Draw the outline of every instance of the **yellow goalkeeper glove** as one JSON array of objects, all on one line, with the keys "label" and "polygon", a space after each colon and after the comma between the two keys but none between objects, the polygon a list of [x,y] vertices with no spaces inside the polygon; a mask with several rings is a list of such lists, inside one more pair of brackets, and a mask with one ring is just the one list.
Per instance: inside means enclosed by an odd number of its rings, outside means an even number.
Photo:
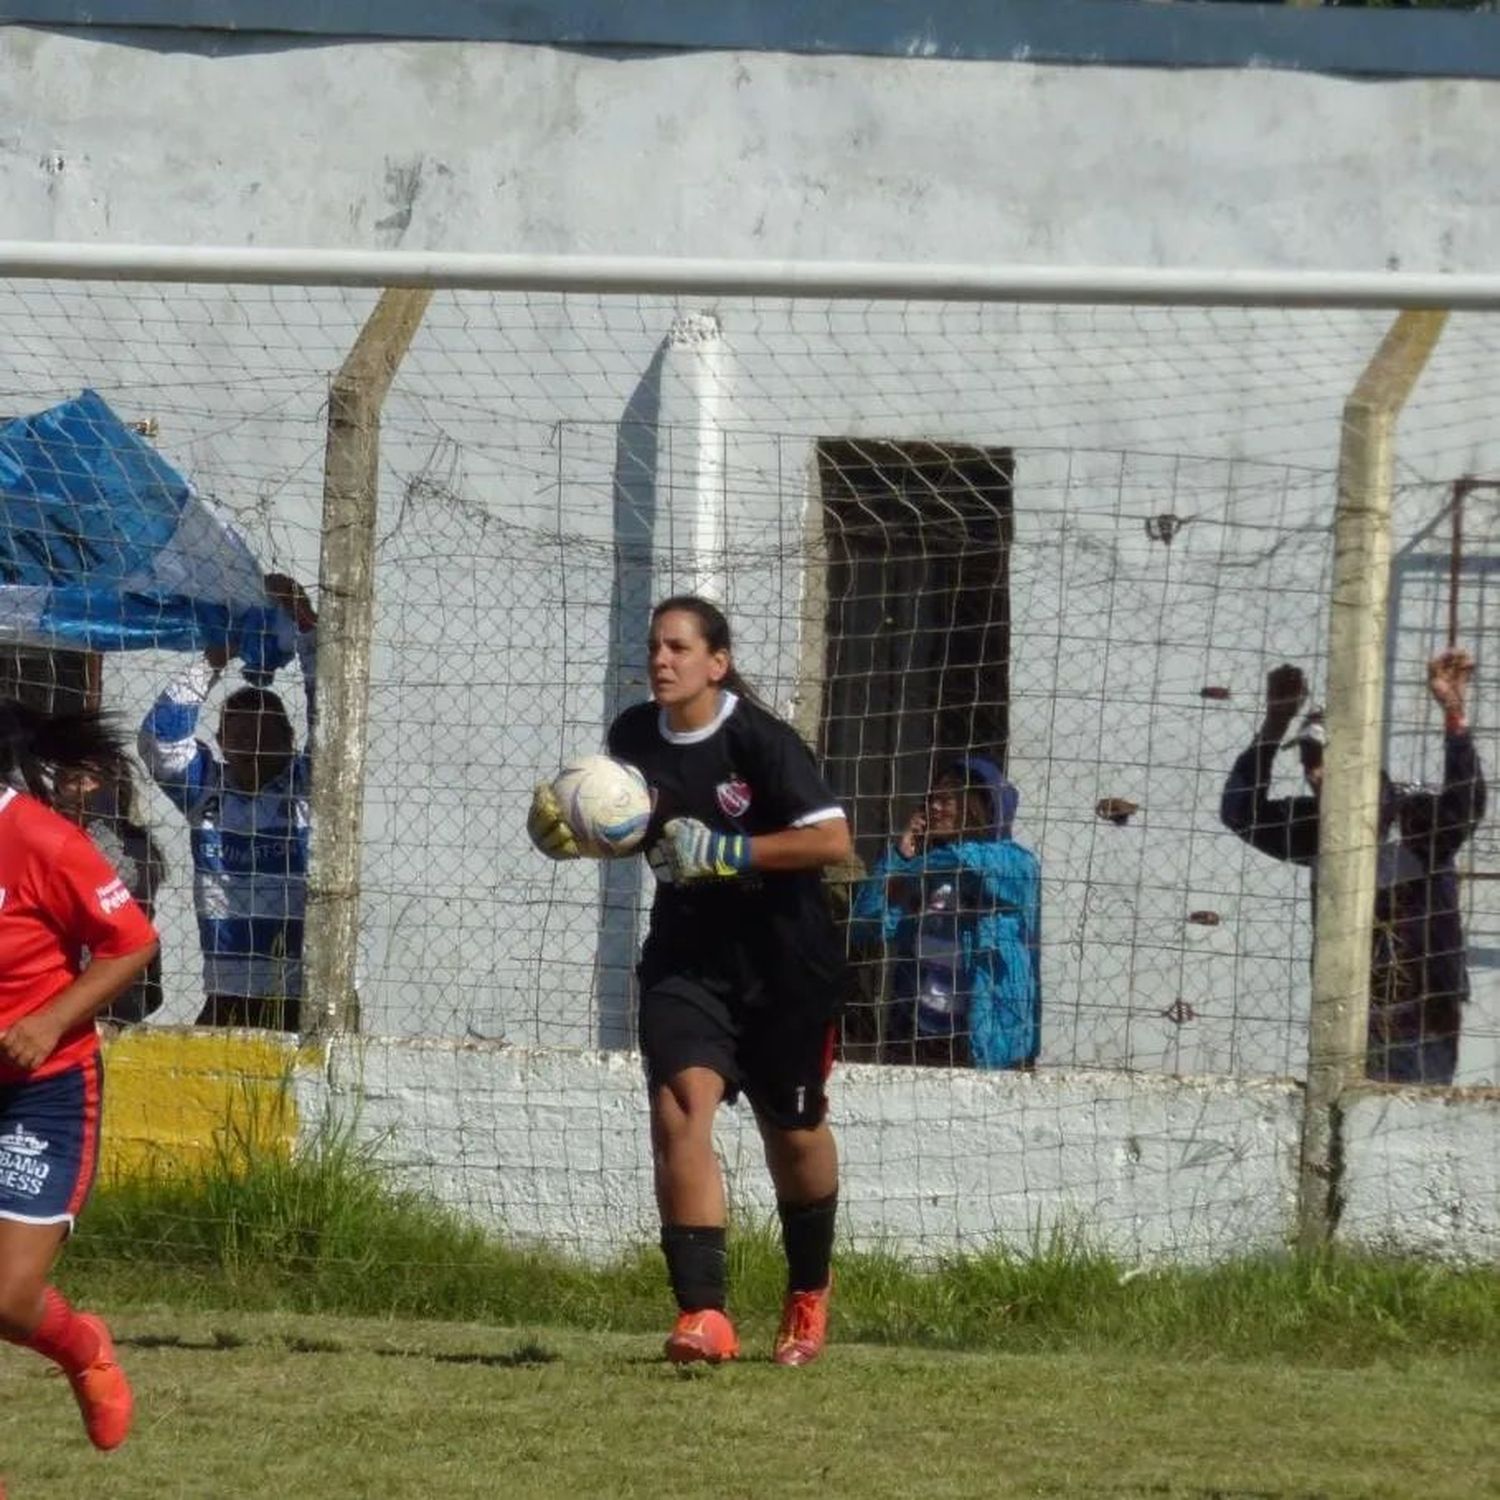
[{"label": "yellow goalkeeper glove", "polygon": [[575,835],[565,820],[555,793],[550,782],[542,782],[535,787],[527,822],[528,835],[536,848],[553,860],[566,860],[580,858],[580,851]]},{"label": "yellow goalkeeper glove", "polygon": [[653,869],[673,883],[691,883],[697,881],[734,879],[750,869],[750,840],[746,835],[714,832],[697,819],[677,818],[666,822],[661,838],[648,857]]}]

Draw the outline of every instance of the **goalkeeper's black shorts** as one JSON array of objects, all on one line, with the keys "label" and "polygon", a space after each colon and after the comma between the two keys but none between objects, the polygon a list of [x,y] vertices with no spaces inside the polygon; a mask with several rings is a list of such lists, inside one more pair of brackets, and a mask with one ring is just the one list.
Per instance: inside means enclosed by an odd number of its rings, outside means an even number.
[{"label": "goalkeeper's black shorts", "polygon": [[746,1005],[737,999],[732,986],[699,976],[670,976],[646,987],[640,997],[639,1038],[649,1087],[654,1090],[688,1067],[709,1067],[726,1081],[726,1102],[733,1102],[742,1090],[762,1120],[782,1129],[809,1129],[821,1123],[827,1111],[826,1083],[832,1068],[835,1025],[827,1018],[773,1005]]}]

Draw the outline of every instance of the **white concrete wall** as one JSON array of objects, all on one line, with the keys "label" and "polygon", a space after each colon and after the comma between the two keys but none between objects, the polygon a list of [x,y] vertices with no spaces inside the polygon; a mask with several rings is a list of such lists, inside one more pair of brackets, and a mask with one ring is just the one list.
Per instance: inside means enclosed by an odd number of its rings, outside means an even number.
[{"label": "white concrete wall", "polygon": [[1474,1261],[1500,1260],[1500,1095],[1493,1090],[1443,1096],[1389,1088],[1372,1088],[1352,1094],[1343,1108],[1344,1156],[1346,1189],[1341,1234],[1346,1242],[1371,1248]]},{"label": "white concrete wall", "polygon": [[619,54],[497,44],[369,42],[285,46],[261,37],[57,33],[12,26],[0,38],[10,122],[0,149],[0,182],[14,238],[282,244],[444,246],[459,249],[639,252],[1002,262],[1489,269],[1494,192],[1485,146],[1500,132],[1500,97],[1492,83],[1442,80],[1379,83],[1265,71],[1122,69],[722,52]]},{"label": "white concrete wall", "polygon": [[[999,1245],[1025,1253],[1057,1233],[1130,1262],[1200,1263],[1282,1248],[1293,1234],[1301,1090],[1286,1082],[1159,1078],[1087,1072],[988,1075],[848,1066],[837,1071],[830,1092],[842,1163],[842,1243],[923,1260]],[[644,1087],[634,1054],[551,1051],[372,1038],[333,1046],[327,1063],[328,1101],[408,1184],[511,1236],[599,1258],[655,1241],[657,1220],[651,1188]],[[1500,1255],[1500,1095],[1438,1101],[1388,1088],[1358,1099],[1351,1112],[1344,1238],[1382,1250],[1489,1261]],[[742,1106],[720,1113],[718,1144],[735,1213],[774,1223],[774,1203],[750,1112]],[[302,1098],[303,1119],[311,1124],[322,1115]]]},{"label": "white concrete wall", "polygon": [[[612,704],[631,694],[640,598],[721,568],[749,670],[785,705],[797,687],[800,547],[811,443],[818,434],[1008,445],[1018,450],[1011,770],[1025,793],[1019,833],[1040,850],[1047,876],[1047,1057],[1184,1072],[1292,1073],[1301,1068],[1307,917],[1298,876],[1244,851],[1216,825],[1221,774],[1250,733],[1264,665],[1287,656],[1318,666],[1340,405],[1385,325],[1379,316],[722,304],[715,403],[723,463],[701,466],[706,420],[681,351],[662,348],[677,316],[704,310],[665,299],[444,297],[419,335],[388,409],[361,992],[373,1027],[578,1043],[623,1032],[599,1007],[628,967],[637,887],[613,876],[602,945],[597,871],[543,867],[520,833],[529,783],[600,735]],[[0,29],[0,70],[15,106],[0,145],[0,181],[14,237],[1016,262],[1487,269],[1500,213],[1489,162],[1500,89],[1485,82],[1370,83],[1272,72],[1182,72],[727,53],[604,55],[497,44],[369,43],[283,47],[225,35],[200,46]],[[0,377],[16,410],[95,384],[128,416],[158,416],[162,447],[239,521],[267,563],[314,571],[324,390],[372,299],[363,293],[0,288]],[[1414,543],[1441,509],[1446,478],[1500,466],[1500,336],[1476,317],[1453,325],[1402,432],[1401,540]],[[195,1008],[184,841],[165,910],[176,1019]],[[1500,986],[1486,969],[1467,1025],[1464,1077],[1496,1076]],[[138,716],[169,662],[111,663],[110,700]],[[723,487],[726,558],[696,555],[705,474]],[[1434,739],[1430,713],[1409,694],[1399,702],[1402,757]],[[1092,818],[1099,795],[1128,795],[1145,812],[1124,830]],[[1402,663],[1437,644],[1432,612],[1405,616]],[[1192,519],[1169,548],[1146,539],[1143,520],[1166,510]],[[1219,928],[1187,927],[1195,908],[1219,910]],[[1207,682],[1232,688],[1228,705],[1198,698]],[[1198,1016],[1184,1027],[1164,1014],[1180,1000]]]}]

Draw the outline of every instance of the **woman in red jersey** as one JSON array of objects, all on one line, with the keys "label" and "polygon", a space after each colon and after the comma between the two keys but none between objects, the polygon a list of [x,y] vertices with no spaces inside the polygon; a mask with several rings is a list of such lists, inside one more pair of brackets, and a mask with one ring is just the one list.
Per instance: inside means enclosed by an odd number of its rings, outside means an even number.
[{"label": "woman in red jersey", "polygon": [[132,1396],[102,1319],[75,1311],[47,1280],[54,1262],[88,1194],[97,1162],[102,1069],[94,1016],[136,981],[158,951],[152,925],[85,833],[49,807],[58,768],[103,762],[124,752],[97,714],[48,717],[11,701],[0,700],[0,1337],[48,1357],[67,1373],[93,1445],[108,1450],[125,1441],[132,1417]]}]

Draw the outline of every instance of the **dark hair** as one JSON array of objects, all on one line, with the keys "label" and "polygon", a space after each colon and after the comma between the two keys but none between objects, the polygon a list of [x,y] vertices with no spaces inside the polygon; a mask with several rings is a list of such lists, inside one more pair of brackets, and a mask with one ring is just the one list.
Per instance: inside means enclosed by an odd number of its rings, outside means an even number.
[{"label": "dark hair", "polygon": [[719,686],[762,707],[764,703],[736,667],[733,660],[731,631],[727,618],[717,606],[701,596],[686,594],[672,596],[655,604],[650,619],[653,627],[663,615],[670,612],[684,612],[694,616],[710,653],[723,651],[730,655],[729,669]]},{"label": "dark hair", "polygon": [[135,771],[129,759],[122,755],[103,768],[117,816],[127,828],[147,833],[137,804]]},{"label": "dark hair", "polygon": [[295,733],[283,701],[275,692],[261,687],[245,686],[237,689],[226,696],[221,709],[221,722],[225,715],[233,714],[272,719],[284,734],[285,748],[289,751],[295,747]]},{"label": "dark hair", "polygon": [[68,770],[89,772],[100,781],[100,804],[110,816],[129,826],[142,826],[136,803],[135,771],[131,759],[122,753],[82,761],[60,760],[56,763],[56,771]]},{"label": "dark hair", "polygon": [[28,793],[51,806],[54,797],[50,773],[58,766],[107,765],[125,758],[124,740],[110,718],[94,709],[50,715],[12,699],[0,699],[0,780],[20,783]]},{"label": "dark hair", "polygon": [[75,763],[58,761],[56,771],[70,770],[91,772],[101,782],[99,789],[80,810],[80,825],[90,832],[90,823],[103,822],[114,830],[129,854],[131,842],[145,861],[145,890],[131,889],[150,917],[155,888],[165,879],[168,868],[164,853],[142,818],[137,803],[136,772],[127,754],[119,753],[102,758]]},{"label": "dark hair", "polygon": [[1392,799],[1396,804],[1398,824],[1402,841],[1433,858],[1436,852],[1435,839],[1440,830],[1439,821],[1442,808],[1439,794],[1430,788],[1418,784],[1395,787],[1392,792]]},{"label": "dark hair", "polygon": [[283,702],[275,692],[266,688],[246,685],[237,689],[227,695],[221,708],[225,712],[256,714],[268,714],[290,720]]}]

